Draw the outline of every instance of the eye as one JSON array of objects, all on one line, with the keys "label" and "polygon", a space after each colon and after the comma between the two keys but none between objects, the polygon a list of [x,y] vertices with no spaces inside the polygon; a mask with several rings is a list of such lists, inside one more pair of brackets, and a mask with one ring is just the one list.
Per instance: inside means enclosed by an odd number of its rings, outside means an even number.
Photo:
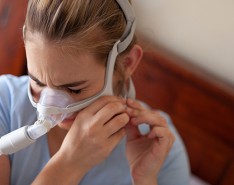
[{"label": "eye", "polygon": [[45,87],[45,85],[40,83],[41,82],[36,82],[36,85],[39,87]]},{"label": "eye", "polygon": [[80,94],[81,93],[81,89],[77,90],[72,90],[74,89],[67,88],[70,93],[73,94]]},{"label": "eye", "polygon": [[40,87],[41,88],[47,86],[41,83],[41,82],[37,80],[31,79],[31,80],[33,83],[34,84],[38,87]]}]

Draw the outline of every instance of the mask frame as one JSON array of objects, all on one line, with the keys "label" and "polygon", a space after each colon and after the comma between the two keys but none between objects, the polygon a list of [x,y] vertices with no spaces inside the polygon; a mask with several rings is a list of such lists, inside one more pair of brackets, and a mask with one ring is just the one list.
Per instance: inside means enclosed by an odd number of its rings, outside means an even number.
[{"label": "mask frame", "polygon": [[[39,103],[36,103],[33,99],[31,92],[30,83],[28,86],[28,94],[30,101],[35,108],[37,108],[38,112],[45,114],[54,114],[69,113],[78,111],[86,107],[96,100],[100,97],[106,95],[114,95],[113,91],[112,82],[117,55],[125,51],[133,39],[136,27],[136,17],[133,9],[132,6],[128,0],[116,0],[116,1],[122,10],[124,14],[126,21],[126,27],[124,32],[122,36],[114,45],[112,49],[108,54],[106,70],[105,75],[105,81],[103,89],[98,93],[88,98],[69,105],[68,106],[64,108],[52,106],[44,106]],[[128,92],[124,95],[130,98],[135,99],[135,90],[134,85],[131,78],[130,77],[129,83],[129,87]]]}]

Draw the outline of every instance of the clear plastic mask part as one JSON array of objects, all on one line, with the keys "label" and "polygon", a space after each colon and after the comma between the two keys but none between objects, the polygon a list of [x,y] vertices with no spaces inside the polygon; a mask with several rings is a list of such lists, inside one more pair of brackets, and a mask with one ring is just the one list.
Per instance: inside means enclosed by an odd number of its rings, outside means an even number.
[{"label": "clear plastic mask part", "polygon": [[[65,113],[61,111],[57,111],[60,109],[66,108],[66,107],[74,102],[74,101],[66,92],[59,90],[47,88],[44,88],[41,94],[37,108],[38,116],[38,121],[34,123],[34,125],[28,127],[28,130],[27,130],[29,137],[35,140],[36,139],[48,132],[49,130],[68,117],[73,113]],[[54,111],[50,111],[52,110],[56,110]]]},{"label": "clear plastic mask part", "polygon": [[[72,115],[72,113],[62,112],[64,111],[58,111],[59,109],[63,109],[74,103],[74,101],[71,96],[67,93],[61,90],[58,90],[49,88],[45,88],[41,93],[40,100],[39,98],[39,103],[37,108],[38,114],[38,120],[42,120],[46,119],[50,121],[53,124],[52,127],[58,123],[63,121],[66,118]],[[49,110],[55,110],[53,111],[47,111]]]}]

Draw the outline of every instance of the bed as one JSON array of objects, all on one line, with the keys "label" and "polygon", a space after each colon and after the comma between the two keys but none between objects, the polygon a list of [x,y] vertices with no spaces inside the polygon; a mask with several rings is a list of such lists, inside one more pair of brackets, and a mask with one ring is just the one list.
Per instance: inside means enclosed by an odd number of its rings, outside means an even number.
[{"label": "bed", "polygon": [[[137,97],[147,103],[155,109],[160,109],[170,114],[172,119],[183,139],[189,156],[192,174],[191,181],[191,185],[208,183],[215,185],[233,185],[234,183],[234,120],[234,87],[209,74],[205,71],[194,66],[188,61],[173,54],[168,51],[157,46],[152,45],[145,50],[143,59],[134,76],[134,81],[137,91]],[[26,1],[2,0],[0,4],[0,74],[7,74],[21,75],[26,73],[26,64],[25,53],[21,34],[25,13]],[[144,46],[149,42],[145,37],[141,42]]]}]

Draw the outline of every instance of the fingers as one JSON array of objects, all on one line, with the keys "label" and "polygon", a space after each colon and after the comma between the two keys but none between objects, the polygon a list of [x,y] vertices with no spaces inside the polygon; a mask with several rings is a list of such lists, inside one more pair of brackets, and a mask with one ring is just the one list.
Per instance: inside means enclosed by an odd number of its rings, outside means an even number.
[{"label": "fingers", "polygon": [[164,127],[154,127],[150,132],[148,135],[148,138],[153,139],[155,138],[157,141],[158,142],[154,142],[155,148],[156,149],[157,149],[157,151],[155,151],[155,154],[157,154],[158,150],[157,147],[158,149],[158,145],[161,145],[159,146],[166,148],[163,150],[167,153],[168,153],[173,144],[175,140],[175,137],[169,129]]},{"label": "fingers", "polygon": [[125,137],[126,133],[124,128],[123,128],[119,130],[114,134],[110,137],[108,139],[107,143],[107,147],[111,150],[112,150],[116,147],[123,137]]},{"label": "fingers", "polygon": [[123,114],[120,114],[116,116],[108,122],[108,123],[104,125],[104,129],[106,129],[106,133],[108,133],[108,137],[110,137],[116,133],[120,130],[124,128],[129,121],[129,116],[125,113],[121,113]]},{"label": "fingers", "polygon": [[107,104],[112,102],[112,103],[114,102],[118,102],[123,104],[124,105],[126,104],[126,100],[122,98],[115,96],[104,96],[100,98],[95,101],[89,106],[85,109],[86,111],[87,112],[88,112],[93,115],[94,115]]},{"label": "fingers", "polygon": [[90,130],[97,130],[97,132],[103,133],[98,137],[108,138],[125,126],[129,121],[129,115],[125,113],[126,107],[126,101],[120,98],[113,96],[106,96],[100,98],[93,103],[88,107],[81,112],[80,111],[79,120],[84,120],[85,126],[86,124],[85,128],[87,128]]},{"label": "fingers", "polygon": [[159,112],[146,109],[138,102],[134,100],[130,99],[128,99],[127,102],[127,107],[126,111],[131,118],[131,123],[134,125],[138,125],[144,123],[146,123],[150,125],[151,126],[162,126],[167,127],[167,123],[165,119]]},{"label": "fingers", "polygon": [[127,141],[130,141],[138,138],[141,137],[141,134],[138,127],[131,124],[127,124],[127,126],[125,128],[127,136]]},{"label": "fingers", "polygon": [[129,116],[133,117],[137,116],[140,112],[144,110],[144,108],[136,101],[131,99],[127,99],[126,104],[127,104],[127,108],[126,110],[129,115]]},{"label": "fingers", "polygon": [[83,122],[87,122],[88,119],[89,124],[93,125],[94,124],[101,128],[109,121],[114,117],[117,115],[122,113],[125,112],[126,106],[125,100],[122,99],[118,97],[112,96],[106,96],[100,98],[94,102],[89,106],[81,111],[76,119],[83,120]]},{"label": "fingers", "polygon": [[136,101],[132,99],[127,99],[127,102],[126,102],[128,106],[134,109],[144,110],[142,109],[144,109],[139,102]]},{"label": "fingers", "polygon": [[130,120],[131,126],[132,124],[131,129],[134,129],[135,126],[135,131],[130,131],[130,129],[127,130],[127,135],[130,135],[130,138],[135,138],[139,137],[138,133],[137,132],[137,126],[143,123],[145,123],[149,125],[151,129],[150,133],[148,134],[148,138],[158,138],[159,140],[162,138],[166,138],[164,137],[169,136],[173,138],[175,136],[171,136],[171,133],[168,127],[166,119],[158,112],[145,109],[140,103],[134,100],[130,99],[128,99],[127,101],[128,109],[127,107],[127,112],[131,118]]},{"label": "fingers", "polygon": [[160,127],[154,127],[150,132],[148,135],[148,138],[154,139],[152,138],[158,138],[159,140],[163,140],[164,138],[168,138],[164,136],[168,136],[174,140],[175,139],[174,136],[168,128]]},{"label": "fingers", "polygon": [[131,123],[134,125],[140,125],[138,124],[146,123],[150,125],[151,126],[156,126],[167,127],[167,123],[165,118],[162,116],[161,115],[159,112],[155,111],[143,110],[145,111],[140,111],[138,114],[131,118]]},{"label": "fingers", "polygon": [[[99,122],[103,123],[103,125],[107,123],[110,120],[117,115],[121,114],[121,113],[125,112],[126,106],[126,105],[119,101],[113,101],[115,102],[110,102],[106,104],[105,105],[105,106],[96,113],[95,118]],[[124,116],[118,116],[114,119],[121,119],[118,121],[123,121],[123,119],[128,119],[129,122],[129,117],[126,113]]]}]

